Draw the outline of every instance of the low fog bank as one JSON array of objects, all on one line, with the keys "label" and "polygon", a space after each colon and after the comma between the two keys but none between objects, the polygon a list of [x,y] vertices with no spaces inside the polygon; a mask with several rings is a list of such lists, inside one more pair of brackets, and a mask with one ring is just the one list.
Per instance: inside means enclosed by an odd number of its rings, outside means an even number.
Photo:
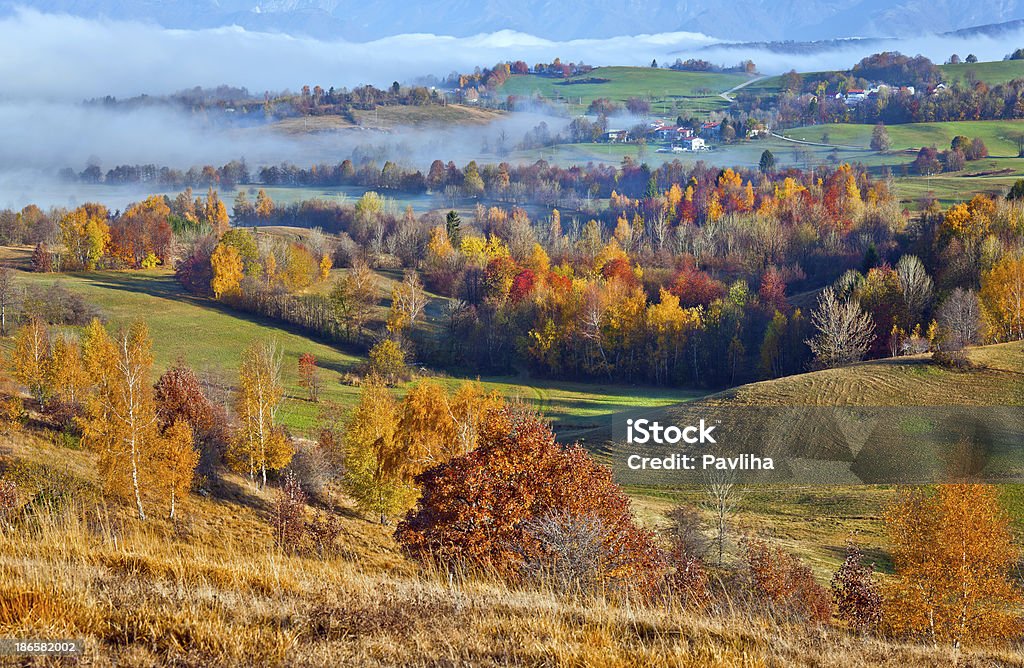
[{"label": "low fog bank", "polygon": [[941,64],[954,52],[963,57],[972,52],[982,60],[998,60],[1024,42],[1024,32],[1004,33],[997,38],[941,36],[832,43],[824,50],[794,54],[780,52],[777,46],[728,44],[698,33],[671,33],[558,42],[504,30],[460,39],[426,34],[396,36],[367,43],[331,42],[229,28],[202,30],[171,30],[139,22],[85,19],[22,8],[0,19],[0,201],[0,206],[65,205],[89,194],[57,181],[57,172],[66,166],[78,171],[93,163],[104,171],[121,164],[152,164],[182,169],[244,158],[254,173],[262,166],[288,161],[304,167],[318,162],[334,164],[358,154],[425,170],[432,159],[495,162],[505,157],[499,146],[510,149],[543,120],[552,135],[562,130],[568,119],[529,113],[508,114],[488,125],[435,128],[399,128],[389,131],[358,129],[303,135],[276,133],[264,126],[241,129],[219,125],[208,117],[157,106],[135,108],[82,105],[81,100],[106,96],[159,95],[198,86],[243,85],[253,91],[298,89],[304,84],[341,87],[371,83],[381,87],[429,74],[440,76],[506,60],[549,62],[555,58],[597,65],[643,65],[693,57],[727,65],[751,58],[763,74],[848,68],[864,56],[884,49],[924,55]]},{"label": "low fog bank", "polygon": [[[972,53],[981,61],[998,61],[1024,44],[1024,28],[1016,31],[1003,33],[995,37],[982,36],[960,37],[945,35],[926,35],[912,38],[856,40],[838,40],[805,53],[784,52],[785,45],[774,45],[770,47],[741,44],[716,44],[699,50],[700,57],[711,62],[732,63],[748,58],[754,61],[762,74],[777,74],[793,70],[800,72],[847,69],[866,56],[883,51],[898,51],[907,55],[924,55],[937,64],[943,64],[954,52],[963,58]],[[691,49],[682,49],[672,54],[672,61],[677,57],[685,59],[693,54]]]},{"label": "low fog bank", "polygon": [[357,128],[305,134],[284,134],[271,125],[240,128],[217,124],[201,114],[194,115],[167,107],[117,108],[35,100],[0,101],[0,207],[19,208],[33,202],[41,206],[67,206],[98,198],[114,207],[160,189],[157,184],[119,187],[69,183],[58,179],[58,172],[67,167],[79,173],[89,165],[97,165],[104,172],[119,165],[154,165],[182,170],[207,165],[220,166],[237,159],[244,159],[254,175],[260,167],[288,162],[304,167],[314,164],[337,164],[347,158],[374,159],[380,167],[388,160],[426,172],[433,159],[452,160],[462,165],[469,161],[496,162],[506,158],[498,147],[514,148],[528,132],[544,122],[552,135],[563,130],[569,120],[525,111],[503,115],[488,124],[441,127],[399,127],[388,130]]}]

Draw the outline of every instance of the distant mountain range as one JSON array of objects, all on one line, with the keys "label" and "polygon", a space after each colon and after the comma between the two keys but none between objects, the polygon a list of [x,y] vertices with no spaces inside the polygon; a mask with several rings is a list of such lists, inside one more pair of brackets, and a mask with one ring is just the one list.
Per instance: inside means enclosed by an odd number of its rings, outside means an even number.
[{"label": "distant mountain range", "polygon": [[365,41],[402,33],[427,33],[466,36],[509,29],[553,40],[564,40],[679,31],[701,33],[725,40],[769,42],[823,40],[846,37],[902,37],[971,29],[991,32],[1007,21],[1019,24],[1024,15],[1024,0],[734,0],[728,3],[708,0],[521,0],[439,0],[420,2],[405,0],[209,0],[34,0],[20,3],[15,0],[0,0],[6,9],[22,3],[44,12],[59,12],[90,18],[149,20],[166,27],[194,29],[235,25],[252,30],[283,32],[320,38]]}]

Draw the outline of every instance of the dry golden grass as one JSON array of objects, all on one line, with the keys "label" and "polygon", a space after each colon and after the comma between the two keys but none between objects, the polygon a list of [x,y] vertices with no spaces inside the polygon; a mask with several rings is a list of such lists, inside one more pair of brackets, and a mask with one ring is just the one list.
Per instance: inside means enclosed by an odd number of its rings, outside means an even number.
[{"label": "dry golden grass", "polygon": [[[344,529],[340,554],[326,559],[283,555],[274,548],[268,518],[271,494],[248,489],[240,479],[228,479],[235,491],[218,499],[193,496],[182,509],[183,519],[176,525],[161,519],[138,522],[116,504],[77,504],[58,511],[43,510],[24,516],[14,529],[0,532],[0,637],[84,637],[91,665],[277,666],[363,665],[742,666],[879,666],[954,665],[1024,665],[1024,655],[1011,648],[964,652],[857,638],[835,629],[806,629],[727,609],[708,617],[668,605],[643,605],[601,597],[568,599],[541,588],[515,587],[483,577],[453,576],[414,566],[400,555],[388,531],[340,507]],[[84,485],[94,484],[90,454],[59,448],[29,435],[8,443],[7,457],[33,466],[59,466]]]}]

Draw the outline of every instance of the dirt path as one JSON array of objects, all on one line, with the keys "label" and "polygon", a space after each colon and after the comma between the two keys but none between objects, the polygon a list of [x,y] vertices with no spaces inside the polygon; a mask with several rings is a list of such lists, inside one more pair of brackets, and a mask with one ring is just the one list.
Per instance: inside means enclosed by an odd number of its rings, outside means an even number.
[{"label": "dirt path", "polygon": [[771,135],[778,139],[789,142],[803,145],[824,147],[869,152],[871,151],[871,149],[860,146],[841,145],[818,142],[814,142],[805,140],[799,140],[784,136],[772,131],[771,130]]},{"label": "dirt path", "polygon": [[767,75],[761,75],[743,82],[732,88],[719,94],[720,97],[731,103],[734,99],[729,95],[741,89],[758,81],[768,78]]}]

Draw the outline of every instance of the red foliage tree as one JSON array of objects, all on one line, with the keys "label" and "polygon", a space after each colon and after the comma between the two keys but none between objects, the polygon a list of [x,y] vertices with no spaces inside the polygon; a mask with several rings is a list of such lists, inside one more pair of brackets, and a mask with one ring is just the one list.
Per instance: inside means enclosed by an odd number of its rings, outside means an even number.
[{"label": "red foliage tree", "polygon": [[840,618],[846,621],[854,628],[861,631],[873,629],[880,623],[882,616],[882,595],[880,586],[873,578],[873,568],[863,564],[863,556],[859,548],[851,542],[847,547],[846,559],[833,576],[831,583],[832,596]]},{"label": "red foliage tree", "polygon": [[638,286],[639,282],[628,259],[619,257],[612,260],[606,263],[601,270],[602,275],[609,281],[613,279],[621,281],[625,285],[632,287]]},{"label": "red foliage tree", "polygon": [[828,591],[815,580],[809,568],[798,559],[778,548],[758,539],[748,539],[745,544],[747,567],[755,606],[769,608],[773,613],[807,622],[824,623],[830,618],[832,609]]},{"label": "red foliage tree", "polygon": [[789,305],[785,295],[786,286],[781,274],[773,265],[767,269],[762,278],[761,284],[758,295],[761,302],[771,311],[777,311],[785,313],[789,310]]},{"label": "red foliage tree", "polygon": [[687,262],[675,277],[670,292],[679,297],[681,306],[685,308],[709,304],[716,299],[723,297],[726,293],[726,288],[724,284],[694,266],[692,262]]},{"label": "red foliage tree", "polygon": [[536,275],[531,269],[524,269],[513,278],[512,285],[509,296],[512,303],[518,303],[527,297],[532,291],[536,284]]},{"label": "red foliage tree", "polygon": [[522,577],[525,565],[545,559],[544,547],[531,530],[533,525],[552,512],[593,519],[599,524],[604,552],[599,579],[612,586],[637,587],[642,591],[650,591],[662,573],[662,558],[651,533],[638,527],[633,520],[628,498],[616,484],[609,469],[594,462],[590,455],[578,446],[564,448],[556,442],[552,431],[537,415],[521,409],[508,407],[490,413],[483,427],[476,450],[427,471],[416,477],[423,493],[418,505],[397,528],[396,537],[408,554],[421,559],[433,557],[445,563],[473,563],[491,568],[514,580]]},{"label": "red foliage tree", "polygon": [[158,424],[162,432],[178,421],[182,421],[191,426],[196,444],[221,445],[226,442],[227,432],[227,416],[223,407],[215,405],[205,396],[200,380],[193,369],[180,360],[176,364],[168,369],[158,380],[154,388],[154,395]]}]

